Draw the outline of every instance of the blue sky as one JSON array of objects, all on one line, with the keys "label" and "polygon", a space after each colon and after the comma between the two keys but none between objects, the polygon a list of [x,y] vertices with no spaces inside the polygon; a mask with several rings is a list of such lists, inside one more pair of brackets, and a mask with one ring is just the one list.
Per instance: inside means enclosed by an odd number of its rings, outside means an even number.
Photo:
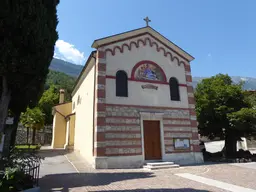
[{"label": "blue sky", "polygon": [[256,77],[256,10],[256,0],[250,0],[243,1],[233,0],[153,0],[110,0],[106,1],[102,0],[95,1],[91,0],[62,0],[58,7],[59,24],[58,25],[59,39],[56,43],[55,52],[56,57],[78,64],[83,64],[92,50],[91,45],[93,40],[107,36],[131,30],[145,26],[144,17],[148,16],[153,21],[149,24],[153,28],[195,57],[195,59],[191,64],[192,72],[193,76],[210,76],[219,73],[227,73],[233,76],[241,76]]}]

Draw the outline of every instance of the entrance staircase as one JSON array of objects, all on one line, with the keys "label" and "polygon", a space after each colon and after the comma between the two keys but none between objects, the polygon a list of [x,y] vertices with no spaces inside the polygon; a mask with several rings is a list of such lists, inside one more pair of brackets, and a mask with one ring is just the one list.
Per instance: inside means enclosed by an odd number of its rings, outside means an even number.
[{"label": "entrance staircase", "polygon": [[164,169],[175,168],[179,168],[179,165],[178,164],[174,164],[174,162],[148,162],[150,163],[146,163],[143,167],[144,170],[155,170]]}]

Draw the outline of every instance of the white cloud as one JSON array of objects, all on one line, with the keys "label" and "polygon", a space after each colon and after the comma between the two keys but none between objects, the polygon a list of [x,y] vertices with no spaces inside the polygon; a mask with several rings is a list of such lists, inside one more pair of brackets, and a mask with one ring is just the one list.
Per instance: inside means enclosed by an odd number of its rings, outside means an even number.
[{"label": "white cloud", "polygon": [[248,79],[243,77],[239,78],[243,81],[247,81]]},{"label": "white cloud", "polygon": [[57,59],[64,59],[60,57],[60,55],[55,52],[54,51],[54,56],[53,57]]},{"label": "white cloud", "polygon": [[64,41],[65,40],[57,40],[55,46],[55,50],[54,57],[57,58],[65,60],[71,62],[75,64],[84,64],[85,60],[84,52],[80,52],[79,50],[75,48],[75,46],[69,43]]}]

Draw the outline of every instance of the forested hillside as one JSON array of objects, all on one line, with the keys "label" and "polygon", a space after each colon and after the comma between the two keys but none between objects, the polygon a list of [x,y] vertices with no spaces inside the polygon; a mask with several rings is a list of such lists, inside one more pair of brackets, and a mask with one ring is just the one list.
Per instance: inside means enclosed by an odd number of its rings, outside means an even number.
[{"label": "forested hillside", "polygon": [[45,86],[45,90],[46,90],[53,84],[56,88],[58,92],[60,88],[65,89],[65,101],[71,101],[71,93],[76,80],[76,78],[74,77],[72,77],[66,74],[61,72],[49,70],[51,71],[48,74]]},{"label": "forested hillside", "polygon": [[66,61],[54,58],[53,59],[51,63],[49,70],[50,68],[50,70],[59,71],[74,77],[77,77],[80,73],[83,67],[82,65],[76,65],[72,63],[70,63]]},{"label": "forested hillside", "polygon": [[73,87],[75,83],[76,79],[75,77],[72,77],[64,73],[50,70],[47,76],[47,78],[44,89],[45,89],[43,94],[36,107],[32,109],[27,109],[26,113],[24,114],[23,115],[23,119],[27,119],[27,115],[30,114],[36,114],[34,113],[41,111],[39,112],[43,114],[44,124],[48,125],[52,124],[53,119],[52,112],[52,108],[59,103],[59,90],[61,89],[65,89],[65,102],[68,102],[72,100],[71,95]]}]

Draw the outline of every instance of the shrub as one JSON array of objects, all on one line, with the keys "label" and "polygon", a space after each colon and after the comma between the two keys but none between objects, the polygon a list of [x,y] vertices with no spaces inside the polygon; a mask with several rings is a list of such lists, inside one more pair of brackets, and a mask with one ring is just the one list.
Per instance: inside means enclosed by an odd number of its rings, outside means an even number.
[{"label": "shrub", "polygon": [[27,174],[27,170],[34,167],[39,165],[42,159],[37,153],[38,150],[34,149],[21,149],[15,148],[10,151],[10,155],[8,157],[4,157],[0,159],[1,163],[3,163],[4,167],[4,171],[0,177],[0,191],[7,192],[12,192],[21,191],[26,189],[33,188],[34,183],[34,179],[31,175]]},{"label": "shrub", "polygon": [[28,174],[25,174],[24,171],[17,167],[15,168],[6,168],[6,169],[2,178],[1,177],[0,186],[0,191],[7,192],[14,192],[21,191],[27,189],[33,188],[33,177]]}]

